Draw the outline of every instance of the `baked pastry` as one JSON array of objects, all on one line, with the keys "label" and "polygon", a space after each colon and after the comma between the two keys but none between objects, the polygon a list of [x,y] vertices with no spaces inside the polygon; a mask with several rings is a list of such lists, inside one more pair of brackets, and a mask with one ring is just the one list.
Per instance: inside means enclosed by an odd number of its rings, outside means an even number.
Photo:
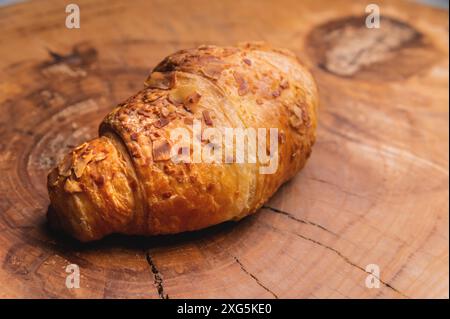
[{"label": "baked pastry", "polygon": [[[155,67],[145,83],[145,88],[116,107],[101,123],[98,137],[75,148],[48,174],[48,189],[52,207],[49,211],[48,218],[51,225],[66,232],[81,241],[97,240],[111,233],[142,235],[169,234],[200,229],[229,220],[238,220],[256,211],[285,182],[294,176],[303,166],[310,155],[315,136],[318,93],[312,76],[290,51],[273,48],[263,43],[247,43],[232,47],[202,46],[195,49],[183,50],[170,55]],[[190,140],[173,140],[173,131],[190,133]],[[233,131],[250,133],[240,140],[235,136],[227,140],[226,133]],[[237,160],[242,150],[246,159]],[[256,144],[251,142],[255,135],[260,139]],[[202,147],[199,154],[195,145]],[[200,161],[193,157],[203,155]]]}]

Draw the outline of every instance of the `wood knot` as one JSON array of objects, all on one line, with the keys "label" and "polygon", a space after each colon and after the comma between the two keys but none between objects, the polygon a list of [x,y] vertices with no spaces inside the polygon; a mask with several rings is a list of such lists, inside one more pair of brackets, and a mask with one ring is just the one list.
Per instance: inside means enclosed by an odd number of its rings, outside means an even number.
[{"label": "wood knot", "polygon": [[391,80],[396,80],[408,77],[431,65],[436,58],[436,51],[424,35],[408,24],[389,17],[381,17],[380,28],[366,28],[365,17],[347,17],[342,19],[329,22],[319,26],[312,30],[307,39],[311,56],[321,68],[337,76],[357,78]]}]

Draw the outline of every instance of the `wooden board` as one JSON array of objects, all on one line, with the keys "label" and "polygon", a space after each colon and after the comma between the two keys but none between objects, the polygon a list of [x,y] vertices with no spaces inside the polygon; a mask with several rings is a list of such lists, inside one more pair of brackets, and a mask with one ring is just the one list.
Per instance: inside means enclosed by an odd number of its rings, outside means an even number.
[{"label": "wooden board", "polygon": [[[379,2],[382,18],[380,30],[363,27],[366,1],[248,1],[80,1],[81,29],[65,29],[65,2],[53,1],[23,3],[0,8],[0,284],[0,297],[188,298],[192,297],[327,298],[382,298],[449,297],[449,231],[448,12],[405,2]],[[155,64],[173,51],[205,43],[223,45],[246,40],[262,40],[293,50],[315,75],[321,94],[320,120],[317,143],[306,168],[293,180],[280,189],[263,210],[239,223],[227,223],[198,232],[151,238],[114,236],[93,244],[82,245],[54,234],[47,229],[45,216],[49,205],[45,183],[46,173],[70,148],[96,135],[98,124],[111,108],[141,88],[145,78]],[[66,288],[66,265],[79,264],[81,274],[80,289]],[[369,289],[366,285],[369,264],[379,265],[380,287]]]}]

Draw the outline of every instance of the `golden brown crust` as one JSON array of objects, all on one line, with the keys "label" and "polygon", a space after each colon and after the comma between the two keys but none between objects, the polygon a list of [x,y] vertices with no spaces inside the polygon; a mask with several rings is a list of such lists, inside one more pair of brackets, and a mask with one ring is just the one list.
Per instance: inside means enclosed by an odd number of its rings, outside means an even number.
[{"label": "golden brown crust", "polygon": [[[163,60],[153,71],[146,82],[146,88],[115,108],[100,125],[100,137],[77,149],[49,174],[48,186],[51,202],[55,209],[49,220],[82,241],[98,239],[110,233],[122,233],[148,235],[174,233],[202,228],[228,220],[237,220],[255,211],[285,182],[292,177],[302,168],[310,154],[315,139],[317,96],[316,86],[310,74],[291,52],[272,48],[264,44],[244,44],[234,47],[202,46],[196,49],[179,51]],[[239,164],[175,163],[170,160],[171,130],[178,128],[191,129],[194,120],[201,121],[203,127],[214,127],[222,131],[226,128],[279,128],[278,168],[274,174],[259,174],[260,162]],[[207,143],[199,136],[202,144]]]}]

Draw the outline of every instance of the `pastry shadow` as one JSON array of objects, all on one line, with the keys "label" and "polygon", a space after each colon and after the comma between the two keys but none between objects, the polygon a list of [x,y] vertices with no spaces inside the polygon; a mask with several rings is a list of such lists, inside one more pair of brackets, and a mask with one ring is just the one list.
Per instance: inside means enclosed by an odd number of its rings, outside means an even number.
[{"label": "pastry shadow", "polygon": [[[42,226],[43,230],[47,236],[54,240],[56,244],[65,250],[72,251],[106,250],[115,248],[133,250],[143,250],[168,247],[191,243],[200,240],[208,240],[218,236],[225,235],[229,233],[252,218],[252,216],[248,216],[240,221],[228,221],[199,230],[183,232],[184,233],[161,235],[148,236],[134,235],[112,234],[99,240],[88,242],[81,242],[59,230],[54,229],[49,223],[47,219]],[[49,205],[47,213],[52,209]]]}]

